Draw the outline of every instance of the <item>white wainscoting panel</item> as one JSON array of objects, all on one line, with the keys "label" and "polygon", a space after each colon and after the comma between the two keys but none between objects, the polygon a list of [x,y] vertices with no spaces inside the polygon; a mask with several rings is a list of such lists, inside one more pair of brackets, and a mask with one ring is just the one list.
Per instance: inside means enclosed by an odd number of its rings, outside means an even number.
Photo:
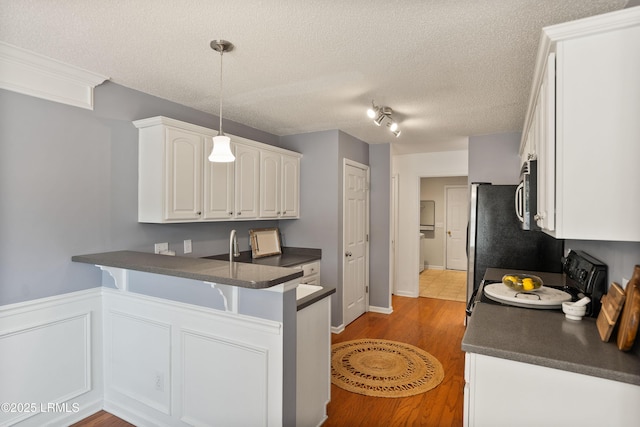
[{"label": "white wainscoting panel", "polygon": [[104,409],[136,425],[145,426],[281,426],[283,414],[283,332],[281,323],[138,294],[103,288],[103,308],[105,315],[105,380]]},{"label": "white wainscoting panel", "polygon": [[102,352],[100,288],[0,307],[0,402],[15,405],[8,411],[0,411],[0,426],[62,424],[83,418],[100,409],[102,399],[101,350]]},{"label": "white wainscoting panel", "polygon": [[183,397],[182,421],[190,425],[253,426],[267,426],[267,367],[268,349],[247,345],[237,341],[226,340],[193,332],[183,331],[182,337],[183,355],[182,363],[183,379],[182,389]]},{"label": "white wainscoting panel", "polygon": [[170,414],[170,366],[171,328],[169,324],[115,311],[105,312],[107,320],[105,325],[108,351],[105,355],[105,371],[108,383],[114,390],[166,414]]}]

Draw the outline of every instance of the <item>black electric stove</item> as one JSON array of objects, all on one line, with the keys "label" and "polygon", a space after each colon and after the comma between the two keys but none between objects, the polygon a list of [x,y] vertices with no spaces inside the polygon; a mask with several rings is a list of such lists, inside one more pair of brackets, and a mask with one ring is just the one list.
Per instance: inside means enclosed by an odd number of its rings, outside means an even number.
[{"label": "black electric stove", "polygon": [[[593,317],[598,315],[600,308],[600,301],[607,288],[607,269],[606,265],[584,252],[571,250],[567,256],[562,259],[563,273],[552,273],[493,268],[488,268],[479,286],[474,292],[469,300],[466,311],[468,316],[472,314],[474,306],[479,302],[491,304],[523,306],[519,304],[512,304],[506,301],[497,301],[488,297],[484,291],[485,286],[495,283],[501,283],[503,275],[520,273],[537,275],[542,279],[544,286],[561,290],[571,295],[571,300],[576,301],[587,295],[591,300],[587,308],[587,315]],[[543,307],[531,306],[527,309],[537,309]]]}]

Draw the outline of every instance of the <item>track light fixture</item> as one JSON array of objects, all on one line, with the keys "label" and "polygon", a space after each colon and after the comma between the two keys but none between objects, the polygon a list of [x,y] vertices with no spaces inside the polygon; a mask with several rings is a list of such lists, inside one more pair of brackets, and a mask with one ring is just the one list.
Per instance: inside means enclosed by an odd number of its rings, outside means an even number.
[{"label": "track light fixture", "polygon": [[393,110],[389,107],[383,106],[376,106],[373,100],[372,105],[367,111],[367,116],[372,119],[375,125],[381,126],[383,122],[387,121],[387,126],[394,135],[395,137],[399,137],[401,132],[398,128],[398,123],[392,119]]}]

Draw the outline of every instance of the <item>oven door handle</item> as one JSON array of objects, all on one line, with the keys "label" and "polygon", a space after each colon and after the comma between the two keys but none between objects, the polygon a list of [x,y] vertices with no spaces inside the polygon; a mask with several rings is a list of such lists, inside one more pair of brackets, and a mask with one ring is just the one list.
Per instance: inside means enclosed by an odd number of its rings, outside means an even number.
[{"label": "oven door handle", "polygon": [[471,316],[476,304],[479,302],[477,301],[476,300],[476,296],[478,292],[479,288],[476,288],[473,292],[470,298],[466,308],[466,314],[467,316]]}]

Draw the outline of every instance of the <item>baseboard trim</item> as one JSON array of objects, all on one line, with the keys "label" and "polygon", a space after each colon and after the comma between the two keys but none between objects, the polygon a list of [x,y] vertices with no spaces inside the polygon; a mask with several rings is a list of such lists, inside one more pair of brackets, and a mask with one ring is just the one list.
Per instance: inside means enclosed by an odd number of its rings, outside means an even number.
[{"label": "baseboard trim", "polygon": [[343,324],[339,324],[341,325],[334,327],[333,325],[331,328],[331,333],[334,334],[338,334],[342,333],[345,329],[345,325]]},{"label": "baseboard trim", "polygon": [[419,294],[415,294],[411,292],[407,291],[398,291],[394,292],[394,295],[404,297],[416,298],[419,297]]},{"label": "baseboard trim", "polygon": [[373,306],[369,306],[369,311],[372,312],[384,314],[390,314],[393,312],[393,308],[391,307],[383,307]]}]

